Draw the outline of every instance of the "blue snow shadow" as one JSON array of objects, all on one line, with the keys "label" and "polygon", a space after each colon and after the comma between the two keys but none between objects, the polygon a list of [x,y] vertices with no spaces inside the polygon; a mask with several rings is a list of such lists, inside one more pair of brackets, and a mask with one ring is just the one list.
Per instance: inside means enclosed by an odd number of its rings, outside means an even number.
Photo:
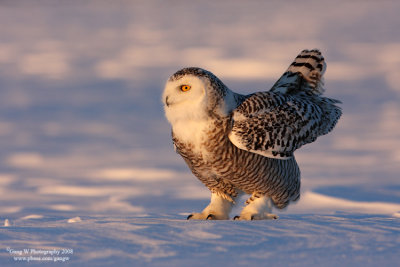
[{"label": "blue snow shadow", "polygon": [[359,187],[353,186],[349,187],[343,186],[334,186],[322,187],[312,190],[316,193],[339,198],[356,201],[381,202],[385,202],[400,203],[400,185],[392,185],[390,186],[381,187],[363,186]]}]

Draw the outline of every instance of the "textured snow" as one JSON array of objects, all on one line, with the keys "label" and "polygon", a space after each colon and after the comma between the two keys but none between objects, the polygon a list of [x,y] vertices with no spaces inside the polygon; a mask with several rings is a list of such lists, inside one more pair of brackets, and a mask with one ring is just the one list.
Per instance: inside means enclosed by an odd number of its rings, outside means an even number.
[{"label": "textured snow", "polygon": [[[267,1],[203,1],[196,3],[151,0],[144,2],[105,2],[3,1],[0,6],[0,144],[0,266],[15,266],[21,261],[30,266],[42,265],[45,261],[74,266],[219,266],[223,264],[231,266],[396,266],[400,260],[400,75],[399,3],[395,1],[341,1],[337,2],[305,1],[289,2]],[[300,200],[285,210],[275,211],[280,219],[269,221],[185,221],[188,213],[201,211],[208,203],[210,194],[190,172],[181,158],[174,152],[170,137],[170,128],[164,116],[160,98],[166,79],[180,67],[196,66],[211,70],[233,90],[243,94],[270,88],[300,50],[320,48],[327,62],[326,95],[343,101],[343,116],[332,133],[300,149],[296,154],[302,173],[302,194]],[[237,215],[244,204],[244,197],[230,215]]]}]

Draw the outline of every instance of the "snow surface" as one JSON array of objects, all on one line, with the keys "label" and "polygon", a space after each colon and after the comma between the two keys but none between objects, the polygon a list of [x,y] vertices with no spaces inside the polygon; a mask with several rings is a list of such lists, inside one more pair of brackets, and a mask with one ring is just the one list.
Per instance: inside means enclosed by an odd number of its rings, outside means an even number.
[{"label": "snow surface", "polygon": [[[400,260],[400,70],[399,1],[342,1],[338,2],[312,1],[202,1],[197,3],[154,1],[139,2],[1,1],[0,6],[0,165],[0,266],[28,265],[33,266],[52,260],[53,265],[89,266],[219,266],[223,264],[231,266],[396,266]],[[214,72],[234,91],[245,93],[269,89],[299,51],[306,48],[321,48],[327,62],[326,95],[343,101],[343,116],[333,132],[300,149],[296,154],[302,173],[302,195],[299,201],[283,211],[275,211],[281,218],[271,221],[215,221],[197,222],[184,220],[190,212],[202,210],[208,203],[210,194],[190,172],[180,157],[174,153],[168,124],[164,116],[160,99],[165,81],[176,70],[185,66],[199,66]],[[241,211],[238,206],[231,215]],[[242,207],[245,198],[238,201]]]}]

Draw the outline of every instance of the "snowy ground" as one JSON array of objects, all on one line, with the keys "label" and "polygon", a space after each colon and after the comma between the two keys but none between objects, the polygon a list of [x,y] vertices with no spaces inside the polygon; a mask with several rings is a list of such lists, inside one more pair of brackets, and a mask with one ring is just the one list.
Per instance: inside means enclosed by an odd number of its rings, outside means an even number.
[{"label": "snowy ground", "polygon": [[[282,3],[278,1],[206,1],[191,4],[181,1],[101,2],[3,1],[0,5],[0,204],[0,266],[39,265],[46,261],[59,261],[55,265],[109,266],[114,263],[123,266],[218,266],[222,264],[244,266],[395,266],[400,260],[400,34],[400,5],[397,1],[363,2],[294,1]],[[301,149],[296,154],[302,173],[302,195],[299,202],[278,213],[281,219],[274,221],[240,222],[232,221],[196,222],[184,220],[189,212],[201,210],[208,203],[209,193],[193,176],[172,148],[169,126],[164,118],[160,97],[165,79],[182,66],[198,66],[211,70],[233,90],[243,93],[268,89],[302,48],[321,48],[327,61],[326,85],[327,95],[342,100],[344,114],[333,133]]]}]

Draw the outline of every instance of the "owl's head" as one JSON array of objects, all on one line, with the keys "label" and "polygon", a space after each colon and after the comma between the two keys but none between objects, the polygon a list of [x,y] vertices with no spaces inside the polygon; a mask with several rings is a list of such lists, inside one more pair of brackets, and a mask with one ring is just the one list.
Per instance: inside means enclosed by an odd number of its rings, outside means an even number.
[{"label": "owl's head", "polygon": [[230,98],[233,93],[212,73],[203,69],[191,67],[192,68],[185,68],[178,71],[169,78],[166,84],[162,98],[167,119],[168,119],[172,125],[175,121],[185,119],[204,119],[214,115],[221,116],[226,116],[230,111],[226,104],[226,98]]}]

